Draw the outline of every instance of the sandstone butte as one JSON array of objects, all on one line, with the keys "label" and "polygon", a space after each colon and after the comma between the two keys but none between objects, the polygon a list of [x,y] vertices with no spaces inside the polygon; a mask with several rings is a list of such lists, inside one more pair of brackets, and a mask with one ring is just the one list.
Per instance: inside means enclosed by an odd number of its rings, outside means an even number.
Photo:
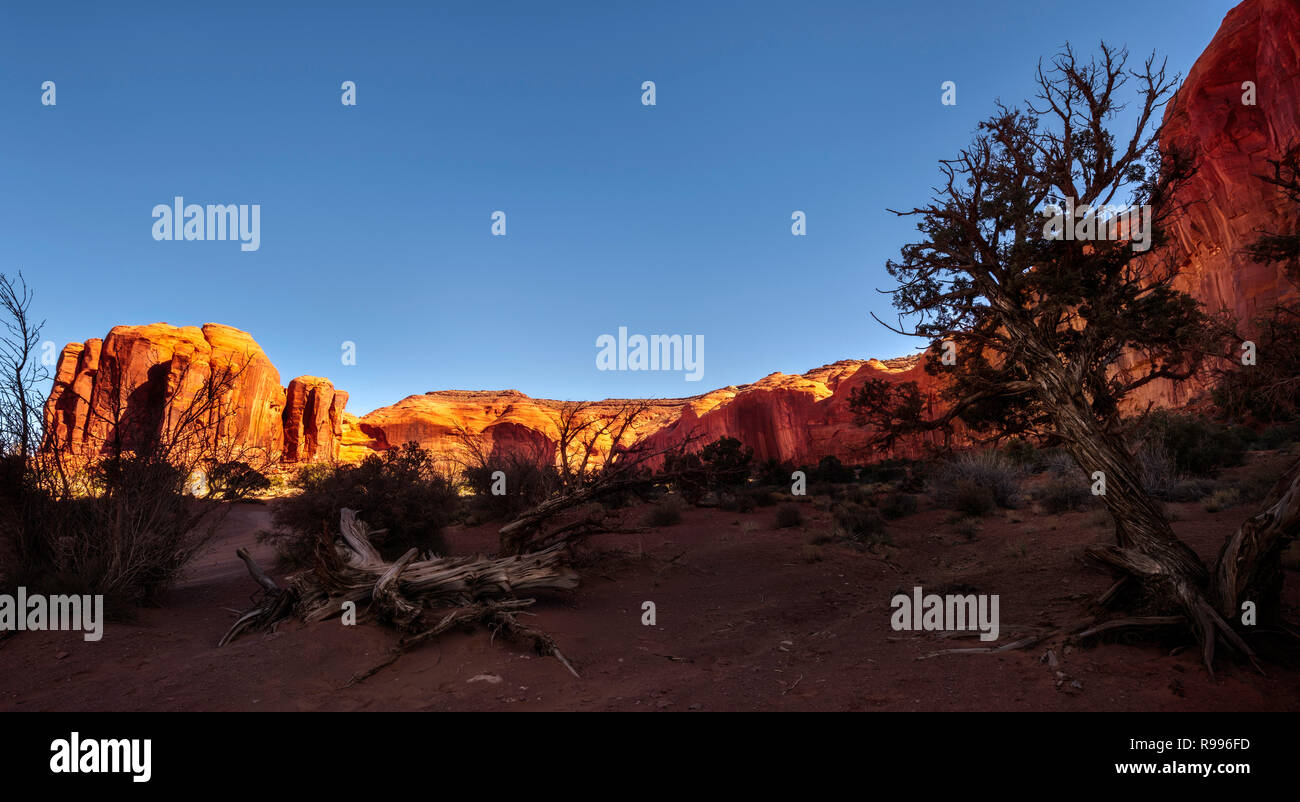
[{"label": "sandstone butte", "polygon": [[[441,391],[412,396],[358,418],[344,410],[348,398],[326,379],[300,376],[283,389],[274,366],[250,335],[227,326],[181,327],[158,325],[115,327],[106,338],[65,347],[46,409],[47,437],[82,457],[92,457],[113,434],[110,412],[120,398],[126,411],[120,433],[127,442],[164,424],[216,365],[248,364],[234,388],[239,410],[225,435],[291,463],[338,459],[351,462],[382,449],[411,441],[452,456],[462,449],[459,432],[469,432],[492,457],[519,450],[553,452],[559,402],[532,398],[516,391]],[[1189,73],[1165,115],[1164,143],[1199,153],[1198,171],[1178,200],[1186,209],[1172,225],[1172,254],[1179,265],[1181,286],[1211,310],[1228,309],[1250,334],[1254,317],[1298,296],[1279,265],[1253,264],[1242,251],[1262,231],[1295,231],[1296,217],[1281,194],[1255,177],[1292,142],[1300,140],[1300,4],[1297,0],[1248,0],[1229,12],[1215,37]],[[869,432],[855,425],[847,402],[853,390],[873,378],[917,382],[932,408],[939,408],[941,388],[913,356],[887,360],[845,360],[798,375],[775,373],[752,384],[728,387],[690,398],[654,400],[633,436],[658,449],[695,433],[703,444],[724,436],[738,437],[759,459],[776,458],[806,465],[830,454],[848,463],[913,454],[924,446],[920,441],[899,444],[888,454],[870,451]],[[1205,385],[1195,381],[1176,386],[1149,385],[1135,403],[1182,406]],[[1246,80],[1257,85],[1257,105],[1241,102]],[[595,411],[618,408],[620,401],[595,402]]]}]

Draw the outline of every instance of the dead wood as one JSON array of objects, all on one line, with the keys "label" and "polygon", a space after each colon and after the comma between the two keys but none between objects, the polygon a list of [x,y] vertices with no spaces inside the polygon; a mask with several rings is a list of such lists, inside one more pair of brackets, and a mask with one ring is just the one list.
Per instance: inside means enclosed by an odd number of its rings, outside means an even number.
[{"label": "dead wood", "polygon": [[531,598],[520,598],[519,593],[572,589],[578,585],[578,575],[564,564],[565,544],[557,544],[539,551],[499,558],[477,557],[420,557],[414,548],[392,563],[385,561],[372,543],[370,530],[351,510],[343,509],[340,516],[340,535],[332,547],[319,554],[313,567],[288,578],[288,588],[280,588],[242,548],[236,552],[262,590],[261,601],[237,620],[218,645],[225,645],[246,632],[269,629],[292,614],[306,622],[320,622],[341,614],[347,604],[364,605],[382,622],[406,632],[387,660],[349,680],[353,685],[394,662],[402,654],[458,625],[480,624],[509,639],[528,644],[540,654],[553,656],[576,677],[577,673],[548,634],[518,621],[515,616],[535,601]]}]

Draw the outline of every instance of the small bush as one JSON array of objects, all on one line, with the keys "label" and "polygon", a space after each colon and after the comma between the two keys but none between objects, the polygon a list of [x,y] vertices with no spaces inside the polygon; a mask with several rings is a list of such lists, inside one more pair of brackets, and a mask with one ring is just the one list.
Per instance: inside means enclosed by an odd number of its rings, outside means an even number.
[{"label": "small bush", "polygon": [[843,465],[839,459],[831,454],[821,458],[816,468],[807,473],[810,481],[819,484],[842,484],[852,482],[856,479],[855,471],[850,467]]},{"label": "small bush", "polygon": [[[510,454],[487,465],[467,467],[463,473],[464,482],[474,495],[475,505],[483,518],[514,517],[546,500],[559,490],[561,480],[557,466],[519,454]],[[493,475],[499,471],[504,475],[504,494],[494,494],[492,489],[501,487]],[[610,498],[606,501],[614,502],[619,500]]]},{"label": "small bush", "polygon": [[1042,452],[1039,459],[1037,472],[1047,472],[1054,476],[1060,477],[1076,474],[1081,470],[1074,458],[1064,451],[1054,449]]},{"label": "small bush", "polygon": [[720,508],[727,511],[743,513],[751,512],[754,508],[754,500],[752,495],[745,491],[733,493],[724,493],[719,504]]},{"label": "small bush", "polygon": [[1178,476],[1173,458],[1163,444],[1149,442],[1140,447],[1136,454],[1139,477],[1146,492],[1157,498],[1164,499],[1172,493],[1178,481]]},{"label": "small bush", "polygon": [[878,508],[881,515],[887,520],[897,520],[913,514],[918,510],[918,502],[916,496],[906,493],[896,492],[885,495],[881,501]]},{"label": "small bush", "polygon": [[859,474],[859,480],[870,483],[879,483],[898,482],[906,479],[914,461],[908,460],[891,458],[875,463],[870,464],[860,469]]},{"label": "small bush", "polygon": [[969,516],[983,517],[991,513],[998,505],[992,488],[977,483],[967,479],[959,479],[956,484],[952,502],[952,508]]},{"label": "small bush", "polygon": [[647,512],[644,518],[645,525],[655,527],[663,527],[676,525],[682,522],[682,505],[678,497],[668,497],[652,506]]},{"label": "small bush", "polygon": [[821,562],[824,558],[823,550],[820,546],[812,544],[804,544],[801,549],[801,558],[804,563],[812,563]]},{"label": "small bush", "polygon": [[974,540],[982,529],[982,525],[978,519],[970,517],[964,517],[957,520],[953,523],[953,528],[954,532],[970,540]]},{"label": "small bush", "polygon": [[1257,445],[1263,450],[1279,450],[1296,442],[1300,442],[1300,420],[1271,426],[1263,430],[1257,438]]},{"label": "small bush", "polygon": [[777,509],[776,518],[776,528],[780,529],[797,527],[802,525],[804,521],[803,513],[799,505],[795,504],[784,504]]},{"label": "small bush", "polygon": [[271,482],[268,477],[245,462],[237,461],[217,463],[208,473],[207,478],[209,497],[220,500],[229,501],[246,499],[271,489]]},{"label": "small bush", "polygon": [[103,594],[112,608],[157,603],[212,536],[221,519],[219,505],[185,496],[189,472],[156,458],[127,456],[107,459],[92,467],[84,494],[68,494],[53,482],[44,482],[32,474],[26,477],[20,506],[4,519],[15,547],[15,564],[5,572],[8,583],[41,589],[42,593]]},{"label": "small bush", "polygon": [[[358,465],[312,465],[299,472],[293,483],[301,492],[279,502],[272,515],[277,532],[266,538],[277,544],[283,558],[314,552],[316,543],[329,544],[337,536],[340,511],[344,508],[354,509],[376,534],[373,539],[385,559],[395,559],[412,547],[445,555],[447,548],[442,532],[461,505],[452,480],[438,468],[432,454],[412,441],[401,449],[391,448],[383,456],[371,455]],[[299,538],[308,540],[304,545],[291,543]]]},{"label": "small bush", "polygon": [[991,495],[993,505],[1011,509],[1019,507],[1023,501],[1019,483],[1024,473],[998,452],[990,450],[981,452],[968,452],[944,463],[937,468],[929,483],[934,496],[942,505],[976,514],[986,514],[993,509],[985,499]]},{"label": "small bush", "polygon": [[840,530],[851,539],[870,542],[882,539],[885,529],[885,522],[882,516],[874,509],[850,502],[836,504],[832,511],[833,518]]},{"label": "small bush", "polygon": [[1213,513],[1228,509],[1242,503],[1241,493],[1236,487],[1219,488],[1204,499],[1203,506],[1207,512]]},{"label": "small bush", "polygon": [[1204,420],[1195,416],[1162,410],[1148,416],[1144,422],[1143,433],[1147,444],[1158,444],[1169,456],[1177,473],[1199,477],[1215,476],[1222,468],[1241,465],[1251,438],[1247,431],[1239,427],[1230,427]]},{"label": "small bush", "polygon": [[787,462],[783,462],[773,458],[769,458],[756,466],[754,473],[754,479],[757,484],[764,486],[789,488],[793,482],[792,475],[795,469],[794,464]]},{"label": "small bush", "polygon": [[1076,471],[1076,476],[1072,478],[1060,477],[1055,476],[1049,479],[1040,491],[1039,499],[1048,513],[1055,514],[1084,509],[1094,504],[1097,497],[1091,493],[1091,484],[1084,475]]},{"label": "small bush", "polygon": [[1021,438],[1013,437],[1002,448],[1002,453],[1010,463],[1026,471],[1032,471],[1038,460],[1038,450],[1029,442]]}]

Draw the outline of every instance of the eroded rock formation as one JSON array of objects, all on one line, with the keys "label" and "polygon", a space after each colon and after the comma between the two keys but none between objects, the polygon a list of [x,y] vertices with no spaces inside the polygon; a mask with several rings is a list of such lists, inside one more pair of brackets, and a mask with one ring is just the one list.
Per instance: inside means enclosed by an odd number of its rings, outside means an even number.
[{"label": "eroded rock formation", "polygon": [[104,339],[70,344],[62,352],[45,412],[45,447],[82,461],[120,452],[136,452],[181,438],[199,438],[216,457],[263,463],[279,460],[285,453],[287,429],[292,429],[293,460],[334,459],[341,433],[339,424],[347,395],[335,391],[328,381],[305,376],[292,382],[294,406],[286,410],[286,394],[275,367],[251,335],[238,329],[218,324],[179,327],[161,323],[115,327]]}]

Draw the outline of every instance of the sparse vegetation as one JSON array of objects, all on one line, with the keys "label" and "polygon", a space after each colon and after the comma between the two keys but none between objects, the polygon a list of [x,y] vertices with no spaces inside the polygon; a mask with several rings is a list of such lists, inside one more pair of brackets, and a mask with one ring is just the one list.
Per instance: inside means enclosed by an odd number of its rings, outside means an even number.
[{"label": "sparse vegetation", "polygon": [[833,506],[832,515],[838,528],[846,538],[863,542],[886,542],[884,519],[876,510],[854,502],[842,502]]},{"label": "sparse vegetation", "polygon": [[883,496],[878,507],[881,515],[887,520],[897,520],[914,514],[918,508],[918,502],[915,495],[901,492],[892,492]]},{"label": "sparse vegetation", "polygon": [[646,513],[644,519],[644,525],[658,528],[676,525],[682,522],[682,501],[676,496],[668,496],[653,505]]},{"label": "sparse vegetation", "polygon": [[436,554],[446,554],[447,546],[442,533],[458,511],[459,501],[452,479],[439,467],[431,453],[412,442],[381,455],[371,455],[357,465],[318,464],[302,469],[292,483],[301,492],[280,501],[273,513],[274,531],[263,535],[263,539],[275,544],[283,559],[293,565],[306,564],[319,544],[329,544],[336,535],[341,509],[353,509],[374,531],[374,541],[386,559],[394,560],[412,547]]},{"label": "sparse vegetation", "polygon": [[780,529],[797,527],[802,525],[804,521],[803,512],[798,504],[787,503],[782,505],[777,509],[775,526]]},{"label": "sparse vegetation", "polygon": [[1056,514],[1084,509],[1095,504],[1097,500],[1091,491],[1091,486],[1086,476],[1076,469],[1073,476],[1051,476],[1041,488],[1037,496],[1047,513]]},{"label": "sparse vegetation", "polygon": [[1023,501],[1020,484],[1024,472],[997,450],[962,453],[937,467],[929,480],[929,488],[939,505],[978,515],[988,514],[995,507],[1013,509],[1019,507]]},{"label": "sparse vegetation", "polygon": [[1234,487],[1225,487],[1214,491],[1203,500],[1203,507],[1207,512],[1215,513],[1240,505],[1243,500],[1240,490]]},{"label": "sparse vegetation", "polygon": [[228,461],[218,463],[211,468],[207,475],[208,492],[210,498],[226,501],[234,501],[247,499],[271,489],[271,481],[265,474],[243,461]]}]

